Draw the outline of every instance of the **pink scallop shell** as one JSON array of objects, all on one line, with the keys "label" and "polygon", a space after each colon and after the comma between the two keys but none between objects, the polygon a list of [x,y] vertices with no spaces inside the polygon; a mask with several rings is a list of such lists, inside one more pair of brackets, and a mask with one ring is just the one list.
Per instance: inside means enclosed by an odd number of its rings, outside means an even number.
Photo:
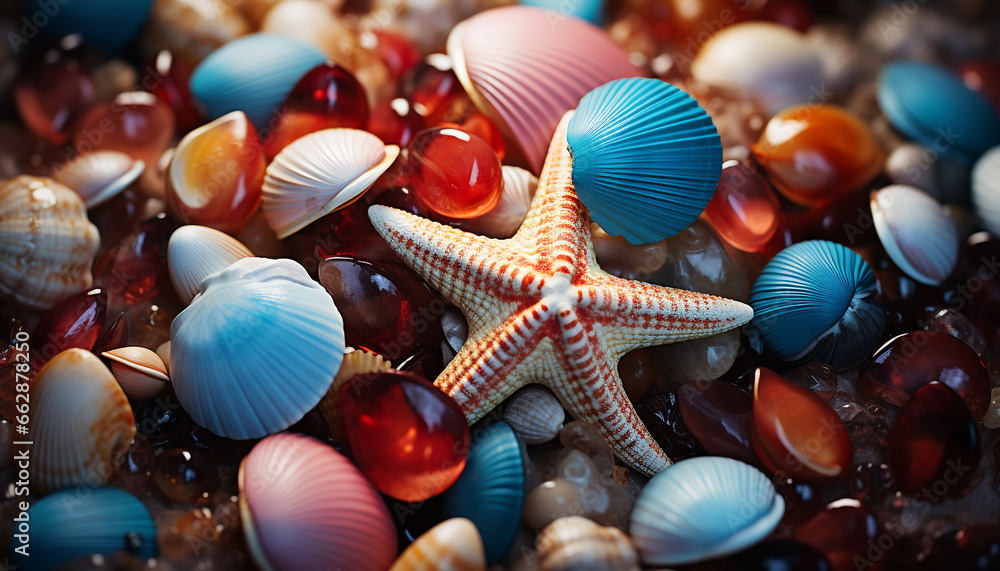
[{"label": "pink scallop shell", "polygon": [[262,439],[241,464],[239,479],[241,511],[247,540],[254,558],[263,569],[290,570],[315,569],[341,569],[383,571],[391,565],[397,553],[396,533],[387,508],[374,487],[349,460],[334,449],[312,438],[295,434],[283,433]]},{"label": "pink scallop shell", "polygon": [[518,143],[537,175],[540,171],[550,140],[560,119],[566,111],[576,107],[581,97],[593,89],[612,80],[643,75],[628,60],[627,54],[602,30],[585,21],[547,10],[522,6],[511,6],[484,11],[454,27],[448,40],[447,50],[454,63],[455,72],[477,105],[493,118]]}]

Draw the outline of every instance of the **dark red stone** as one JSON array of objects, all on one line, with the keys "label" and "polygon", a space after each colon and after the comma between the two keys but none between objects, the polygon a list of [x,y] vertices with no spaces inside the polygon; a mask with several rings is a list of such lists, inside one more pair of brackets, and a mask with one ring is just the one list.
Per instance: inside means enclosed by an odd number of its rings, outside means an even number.
[{"label": "dark red stone", "polygon": [[896,492],[895,478],[887,464],[878,464],[870,462],[856,465],[849,480],[849,487],[851,495],[866,505],[880,505]]},{"label": "dark red stone", "polygon": [[424,207],[444,216],[455,218],[471,218],[486,213],[496,205],[500,197],[503,181],[500,162],[495,151],[481,139],[457,129],[447,128],[434,128],[420,132],[409,145],[408,163],[412,169],[411,184],[417,199]]},{"label": "dark red stone", "polygon": [[984,58],[966,61],[958,68],[957,72],[966,86],[970,89],[977,92],[994,105],[1000,113],[1000,61]]},{"label": "dark red stone", "polygon": [[865,392],[901,407],[916,391],[932,382],[938,382],[951,388],[962,398],[976,419],[981,419],[989,408],[990,396],[990,380],[986,368],[975,351],[959,339],[943,333],[928,331],[915,331],[895,337],[874,352],[874,356],[860,369],[858,377],[860,385]]},{"label": "dark red stone", "polygon": [[980,455],[980,439],[972,415],[957,393],[945,385],[936,382],[925,386],[912,395],[896,419],[890,431],[887,462],[895,476],[898,489],[906,494],[913,495],[924,501],[935,502],[945,498],[957,497],[963,493],[967,481],[978,464]]},{"label": "dark red stone", "polygon": [[[23,74],[18,80],[14,94],[17,107],[22,119],[31,130],[54,145],[63,145],[68,141],[78,120],[95,101],[96,89],[93,82],[77,61],[64,59],[48,62],[39,62],[25,66]],[[53,57],[59,56],[53,51]]]},{"label": "dark red stone", "polygon": [[407,100],[402,98],[398,98],[376,107],[371,112],[366,129],[377,136],[386,144],[393,144],[403,147],[407,146],[415,134],[423,128],[424,120],[413,108]]},{"label": "dark red stone", "polygon": [[189,90],[189,83],[192,70],[182,59],[175,57],[169,50],[161,50],[156,57],[146,65],[140,85],[143,89],[152,93],[158,98],[170,105],[173,110],[177,123],[177,128],[180,132],[185,133],[201,125],[205,122],[203,115],[195,104]]},{"label": "dark red stone", "polygon": [[939,569],[959,569],[971,571],[994,571],[1000,568],[1000,523],[982,523],[963,527],[956,532],[947,533],[938,538],[931,548],[928,560]]},{"label": "dark red stone", "polygon": [[144,161],[148,165],[156,165],[173,138],[175,127],[174,112],[170,105],[152,94],[142,91],[120,92],[112,101],[95,104],[82,116],[76,127],[73,139],[73,148],[79,155],[98,150],[110,150],[119,151]]},{"label": "dark red stone", "polygon": [[52,358],[66,349],[77,348],[89,351],[94,347],[105,321],[108,299],[108,293],[100,287],[92,290],[75,294],[64,300],[48,311],[31,333],[31,360],[36,372]]},{"label": "dark red stone", "polygon": [[[857,561],[865,562],[861,569],[877,571],[883,567],[886,558],[884,552],[878,549],[877,540],[881,531],[879,525],[869,509],[856,500],[850,499],[842,499],[829,504],[826,509],[795,530],[795,539],[815,548],[824,554],[829,562],[833,571],[858,571]],[[873,542],[877,549],[874,554],[880,557],[869,558],[867,553],[870,548],[869,541]]]},{"label": "dark red stone", "polygon": [[99,356],[104,352],[123,347],[128,346],[128,320],[123,311],[108,324],[103,329],[93,347],[92,352]]},{"label": "dark red stone", "polygon": [[184,503],[207,502],[219,484],[219,475],[215,464],[205,452],[195,449],[174,448],[166,451],[156,459],[152,469],[153,480],[164,494],[175,501]]},{"label": "dark red stone", "polygon": [[808,5],[801,0],[768,0],[756,15],[757,19],[772,21],[804,33],[812,26],[812,16]]},{"label": "dark red stone", "polygon": [[729,557],[724,561],[724,570],[729,571],[830,571],[832,568],[823,553],[808,545],[795,541],[780,539],[762,542],[749,549]]},{"label": "dark red stone", "polygon": [[404,36],[387,30],[380,29],[373,32],[377,42],[375,50],[394,78],[400,78],[419,62],[420,53],[410,40]]},{"label": "dark red stone", "polygon": [[92,209],[87,214],[90,221],[99,228],[101,239],[101,252],[107,251],[112,245],[116,244],[131,231],[147,216],[146,209],[147,197],[132,187],[128,187],[116,196]]},{"label": "dark red stone", "polygon": [[778,227],[778,218],[780,207],[775,193],[765,178],[750,165],[730,160],[724,165],[719,182],[713,196],[704,213],[709,222],[721,237],[738,249],[749,252],[759,251],[770,241]]},{"label": "dark red stone", "polygon": [[451,59],[443,54],[431,54],[411,69],[401,88],[402,93],[407,97],[416,112],[424,118],[424,125],[431,126],[441,123],[459,123],[475,108],[451,67]]},{"label": "dark red stone", "polygon": [[359,467],[381,492],[398,499],[419,502],[437,495],[449,487],[463,471],[468,450],[469,428],[464,414],[455,402],[427,380],[409,373],[388,372],[375,375],[356,376],[341,388],[341,399],[346,427],[354,458]]},{"label": "dark red stone", "polygon": [[170,235],[176,227],[176,222],[162,214],[143,222],[102,255],[94,264],[95,282],[105,288],[113,300],[122,299],[127,305],[134,305],[152,299],[164,286],[171,287],[166,263],[167,247]]},{"label": "dark red stone", "polygon": [[805,483],[791,483],[785,482],[775,482],[775,488],[785,501],[785,512],[782,519],[783,524],[792,526],[799,525],[810,519],[823,509],[824,505],[817,488],[822,489]]},{"label": "dark red stone", "polygon": [[752,443],[753,407],[753,396],[728,383],[717,381],[705,381],[682,386],[678,391],[679,407],[685,424],[709,454],[729,457],[753,464],[758,462]]},{"label": "dark red stone", "polygon": [[698,441],[687,427],[681,414],[678,396],[672,392],[665,391],[649,393],[635,404],[635,410],[645,426],[664,452],[674,460],[678,460],[703,454],[704,451]]}]

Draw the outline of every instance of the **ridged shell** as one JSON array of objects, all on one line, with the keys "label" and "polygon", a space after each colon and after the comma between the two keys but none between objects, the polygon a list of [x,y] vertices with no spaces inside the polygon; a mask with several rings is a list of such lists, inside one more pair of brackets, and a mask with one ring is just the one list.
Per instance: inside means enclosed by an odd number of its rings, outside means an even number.
[{"label": "ridged shell", "polygon": [[994,236],[1000,236],[1000,145],[986,152],[976,163],[972,171],[971,183],[972,193],[972,200],[975,206],[975,212],[981,224]]},{"label": "ridged shell", "polygon": [[252,252],[238,240],[220,231],[203,226],[187,225],[175,230],[169,239],[167,257],[170,277],[175,289],[182,301],[189,303],[199,293],[202,280],[209,275],[222,270],[238,260],[253,256]]},{"label": "ridged shell", "polygon": [[484,11],[458,24],[449,35],[447,47],[456,74],[475,103],[517,142],[535,173],[540,172],[550,140],[560,119],[567,110],[573,109],[587,92],[611,80],[642,75],[630,62],[626,53],[603,30],[586,22],[551,11],[532,7],[512,6]]},{"label": "ridged shell", "polygon": [[928,285],[938,285],[950,275],[958,261],[960,238],[955,222],[934,199],[925,193],[912,187],[901,185],[891,185],[871,194],[871,208],[874,225],[883,246],[895,264],[911,278]]},{"label": "ridged shell", "polygon": [[78,156],[62,165],[51,174],[53,179],[75,191],[81,198],[88,209],[95,207],[114,197],[138,179],[145,169],[145,163],[122,152],[101,150]]},{"label": "ridged shell", "polygon": [[200,63],[191,76],[190,87],[193,97],[204,105],[208,118],[214,119],[236,110],[243,110],[257,128],[263,129],[299,79],[312,68],[325,62],[327,58],[320,50],[305,42],[283,35],[263,33],[254,33],[232,40],[213,52]]},{"label": "ridged shell", "polygon": [[34,309],[48,309],[71,294],[87,289],[93,284],[91,268],[100,243],[99,231],[87,218],[84,205],[76,193],[51,179],[19,175],[0,186],[0,295]]},{"label": "ridged shell", "polygon": [[719,134],[711,119],[692,97],[670,84],[660,80],[635,78],[610,82],[585,95],[569,122],[567,140],[573,156],[573,181],[580,199],[589,210],[593,221],[610,234],[623,236],[632,244],[651,243],[674,235],[690,225],[710,202],[721,175],[722,149]]},{"label": "ridged shell", "polygon": [[344,339],[342,318],[326,290],[310,278],[304,268],[294,261],[245,258],[202,280],[202,293],[171,324],[171,380],[179,401],[195,422],[216,434],[235,439],[257,438],[283,430],[299,420],[318,403],[329,387],[343,357]]},{"label": "ridged shell", "polygon": [[497,203],[492,210],[478,217],[467,220],[464,225],[471,231],[490,237],[504,239],[512,237],[521,226],[530,207],[531,202],[537,188],[538,179],[528,171],[519,167],[511,166],[502,166],[503,186],[501,195]]},{"label": "ridged shell", "polygon": [[536,385],[531,385],[521,390],[510,398],[505,407],[503,418],[511,427],[520,439],[527,444],[541,444],[554,439],[562,428],[565,417],[565,412],[560,402],[549,389]]},{"label": "ridged shell", "polygon": [[825,241],[806,241],[794,245],[782,251],[767,264],[752,288],[749,301],[754,311],[752,327],[760,336],[767,350],[786,361],[806,360],[824,362],[841,371],[860,363],[878,340],[884,326],[884,311],[875,303],[876,283],[874,275],[861,257],[842,245]]},{"label": "ridged shell", "polygon": [[353,571],[382,571],[388,568],[397,553],[396,530],[385,505],[375,488],[348,459],[332,448],[310,437],[296,434],[284,433],[265,438],[254,447],[241,464],[239,474],[240,508],[244,531],[251,554],[259,566],[264,570],[297,571],[308,569],[349,569]]},{"label": "ridged shell", "polygon": [[111,371],[127,396],[133,400],[142,400],[154,397],[164,388],[169,381],[166,367],[160,357],[153,351],[144,347],[130,346],[103,352],[101,355],[111,360]]},{"label": "ridged shell", "polygon": [[158,346],[155,352],[164,364],[169,376],[170,362],[169,363],[170,350],[171,342],[167,341]]},{"label": "ridged shell", "polygon": [[110,480],[119,456],[127,451],[136,432],[133,414],[125,394],[112,374],[96,355],[81,349],[69,349],[58,354],[39,371],[30,388],[31,428],[34,444],[31,472],[31,487],[42,494],[69,487],[103,485]]},{"label": "ridged shell", "polygon": [[333,440],[346,445],[348,441],[340,401],[340,388],[356,375],[393,370],[391,364],[380,355],[363,350],[356,350],[352,348],[347,348],[341,365],[326,393],[320,401],[316,408],[327,423]]},{"label": "ridged shell", "polygon": [[447,518],[462,517],[469,519],[474,523],[483,539],[487,562],[490,566],[502,557],[513,541],[519,529],[525,493],[525,471],[521,447],[513,430],[506,423],[500,422],[490,426],[475,436],[468,455],[465,468],[458,480],[444,495],[443,515]]},{"label": "ridged shell", "polygon": [[544,528],[536,538],[536,546],[539,552],[540,562],[539,567],[540,571],[581,571],[613,569],[619,571],[640,571],[638,554],[631,540],[619,528],[602,526],[587,518],[579,516],[569,516],[557,519]]},{"label": "ridged shell", "polygon": [[[110,53],[116,53],[127,47],[130,43],[142,30],[149,16],[154,0],[89,0],[85,2],[59,1],[57,5],[44,0],[29,0],[24,8],[24,12],[46,36],[57,38],[78,33],[87,44],[99,47]],[[28,39],[35,37],[33,32]]]},{"label": "ridged shell", "polygon": [[264,183],[262,208],[269,225],[281,240],[332,211],[348,206],[370,188],[382,173],[386,171],[400,153],[396,145],[385,145],[376,135],[357,129],[336,128],[318,131],[297,139],[279,153],[268,167]]},{"label": "ridged shell", "polygon": [[[15,539],[11,545],[11,569],[29,569],[37,571],[50,571],[77,557],[93,554],[111,555],[129,546],[135,556],[143,560],[153,557],[157,551],[156,527],[148,510],[138,499],[123,490],[108,487],[61,490],[31,504],[28,513],[30,528],[29,556],[25,557],[13,551],[20,543]],[[130,545],[136,538],[140,543]]]},{"label": "ridged shell", "polygon": [[486,567],[485,555],[482,540],[476,527],[470,520],[463,518],[453,518],[440,523],[423,534],[404,550],[389,571],[484,571]]},{"label": "ridged shell", "polygon": [[745,463],[729,458],[707,456],[684,460],[669,466],[652,478],[640,493],[631,517],[630,534],[645,565],[679,565],[717,557],[739,551],[763,539],[777,526],[784,513],[784,501],[765,474]]}]

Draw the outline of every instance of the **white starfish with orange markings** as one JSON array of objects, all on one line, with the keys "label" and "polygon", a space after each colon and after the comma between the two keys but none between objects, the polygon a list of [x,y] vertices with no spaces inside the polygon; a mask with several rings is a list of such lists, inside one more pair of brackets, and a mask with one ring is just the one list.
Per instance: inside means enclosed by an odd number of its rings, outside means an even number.
[{"label": "white starfish with orange markings", "polygon": [[549,386],[574,417],[594,424],[618,456],[629,465],[651,476],[672,463],[640,421],[622,386],[617,369],[618,360],[632,349],[705,337],[740,326],[752,318],[750,306],[727,299],[618,278],[601,270],[596,261],[591,236],[589,214],[578,198],[572,180],[572,158],[565,138],[571,111],[564,116],[555,133],[540,177],[538,190],[523,225],[511,239],[501,240],[486,238],[385,206],[372,206],[368,213],[375,227],[402,259],[465,314],[471,334],[459,352],[434,383],[456,400],[472,424],[525,384],[538,383]]}]

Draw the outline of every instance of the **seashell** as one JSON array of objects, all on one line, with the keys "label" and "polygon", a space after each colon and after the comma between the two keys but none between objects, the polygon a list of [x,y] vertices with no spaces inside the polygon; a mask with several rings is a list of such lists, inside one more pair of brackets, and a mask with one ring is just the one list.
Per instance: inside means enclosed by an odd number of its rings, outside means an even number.
[{"label": "seashell", "polygon": [[540,556],[539,571],[580,571],[612,569],[623,571],[640,571],[639,558],[634,545],[627,535],[617,528],[602,526],[587,518],[580,516],[570,516],[557,519],[544,528],[536,538],[536,545]]},{"label": "seashell", "polygon": [[877,99],[883,113],[893,126],[912,139],[947,156],[952,156],[970,165],[989,148],[1000,144],[1000,117],[987,100],[964,85],[956,75],[945,69],[923,62],[896,62],[883,67],[878,80]]},{"label": "seashell", "polygon": [[73,486],[84,485],[90,486],[106,484],[112,476],[118,457],[127,452],[136,431],[133,415],[126,396],[107,367],[91,352],[73,348],[59,353],[40,370],[30,387],[31,417],[35,456],[31,466],[31,486],[41,494]]},{"label": "seashell", "polygon": [[[484,11],[458,24],[450,33],[447,44],[448,55],[452,58],[454,71],[476,105],[519,145],[534,172],[540,172],[550,140],[558,123],[566,111],[573,109],[587,92],[614,79],[641,76],[640,71],[629,62],[627,55],[603,30],[584,21],[547,10],[521,6],[509,6]],[[574,64],[587,61],[587,65]]]},{"label": "seashell", "polygon": [[[43,29],[43,35],[57,38],[78,33],[86,43],[100,48],[110,53],[120,52],[125,48],[139,35],[149,16],[153,0],[93,0],[86,2],[60,2],[57,6],[46,0],[27,0],[24,14],[30,15],[36,26]],[[22,37],[21,42],[28,42]],[[28,38],[34,37],[34,32]]]},{"label": "seashell", "polygon": [[485,571],[486,563],[482,540],[476,527],[470,520],[463,518],[452,518],[438,524],[419,537],[405,549],[388,571]]},{"label": "seashell", "polygon": [[8,299],[35,309],[48,309],[69,295],[88,288],[94,283],[91,268],[100,243],[100,236],[96,227],[88,221],[83,203],[75,192],[50,179],[30,176],[19,176],[0,185],[0,293]]},{"label": "seashell", "polygon": [[679,565],[718,557],[741,550],[761,540],[775,528],[784,514],[784,501],[765,474],[745,463],[729,458],[705,456],[681,461],[670,466],[653,477],[641,491],[631,517],[630,534],[644,565]]},{"label": "seashell", "polygon": [[768,351],[787,361],[817,361],[826,363],[838,370],[844,370],[860,363],[878,340],[884,326],[884,313],[876,303],[876,281],[873,273],[861,257],[842,245],[825,241],[806,241],[794,245],[782,251],[767,264],[751,290],[749,301],[754,310],[752,328],[759,335]]},{"label": "seashell", "polygon": [[738,98],[752,99],[770,116],[789,106],[810,101],[814,98],[813,89],[823,84],[822,60],[802,34],[780,24],[754,21],[735,24],[724,28],[703,44],[691,64],[691,74],[698,81],[708,86],[731,92]]},{"label": "seashell", "polygon": [[357,45],[357,40],[350,26],[327,2],[312,0],[284,0],[267,11],[261,22],[260,31],[269,33],[282,34],[307,42],[323,52],[331,60],[350,65],[357,59],[357,54],[352,54],[351,50]]},{"label": "seashell", "polygon": [[202,280],[202,293],[171,323],[171,380],[179,401],[195,422],[218,435],[236,439],[257,438],[283,430],[298,421],[318,403],[329,387],[343,357],[344,338],[342,318],[325,289],[309,278],[305,269],[295,261],[245,258]]},{"label": "seashell", "polygon": [[145,169],[145,163],[124,153],[116,151],[99,150],[88,154],[78,156],[59,167],[52,174],[53,179],[75,191],[81,198],[88,209],[95,207],[114,197],[138,179]]},{"label": "seashell", "polygon": [[327,60],[326,56],[310,44],[284,35],[261,33],[254,33],[232,40],[213,52],[201,62],[192,74],[190,85],[192,96],[204,105],[209,118],[214,119],[236,110],[242,110],[257,128],[264,128],[295,84],[307,71]]},{"label": "seashell", "polygon": [[166,367],[157,353],[144,347],[130,346],[103,352],[101,355],[111,360],[111,371],[127,396],[133,400],[142,400],[154,397],[164,388],[169,381]]},{"label": "seashell", "polygon": [[125,491],[110,487],[98,487],[90,489],[73,489],[59,491],[31,504],[26,516],[31,523],[29,556],[22,555],[13,549],[18,546],[16,539],[11,546],[11,569],[30,569],[38,571],[55,570],[71,560],[91,554],[110,555],[127,548],[131,554],[143,560],[154,557],[157,551],[156,527],[148,510],[137,498]]},{"label": "seashell", "polygon": [[169,375],[170,364],[169,360],[170,352],[170,341],[166,341],[156,348],[156,353],[163,363],[168,374]]},{"label": "seashell", "polygon": [[972,171],[971,192],[977,218],[985,229],[995,236],[1000,236],[1000,145],[985,153],[976,163]]},{"label": "seashell", "polygon": [[332,439],[342,444],[348,444],[346,430],[341,407],[341,387],[357,375],[389,371],[393,370],[391,364],[380,355],[364,350],[359,350],[348,347],[345,351],[341,365],[325,395],[321,399],[316,408],[327,423]]},{"label": "seashell", "polygon": [[720,179],[722,160],[722,149],[719,135],[710,117],[691,96],[670,84],[656,79],[633,78],[609,82],[584,96],[568,124],[567,139],[573,157],[573,181],[580,199],[589,210],[593,221],[611,235],[622,235],[632,244],[651,243],[674,235],[690,225],[707,206]]},{"label": "seashell", "polygon": [[335,128],[318,131],[299,138],[283,149],[268,167],[263,187],[263,210],[268,223],[281,240],[328,213],[346,207],[359,198],[389,167],[399,154],[399,146],[384,145],[378,137],[358,129]]},{"label": "seashell", "polygon": [[210,274],[221,271],[236,261],[244,258],[253,257],[253,253],[236,239],[220,231],[203,226],[187,225],[178,229],[171,234],[168,244],[167,260],[171,280],[178,295],[184,303],[189,303],[199,293],[202,280]]},{"label": "seashell", "polygon": [[541,444],[554,439],[562,428],[565,417],[565,412],[560,402],[549,389],[538,385],[531,385],[514,394],[506,405],[503,418],[511,427],[519,438],[527,444]]},{"label": "seashell", "polygon": [[287,433],[268,437],[257,444],[241,463],[238,477],[240,512],[245,536],[253,558],[260,568],[278,571],[309,569],[349,569],[353,571],[382,571],[388,568],[397,552],[396,530],[385,504],[373,486],[349,460],[334,449],[310,437]]},{"label": "seashell", "polygon": [[493,238],[510,238],[520,228],[531,205],[531,200],[535,195],[535,191],[538,187],[538,177],[519,167],[503,166],[503,189],[500,193],[500,199],[492,210],[480,216],[463,220],[462,227],[472,232]]},{"label": "seashell", "polygon": [[462,517],[467,518],[475,524],[483,540],[487,563],[491,565],[500,559],[512,543],[519,529],[525,494],[525,470],[521,446],[512,428],[504,422],[498,422],[485,429],[475,437],[467,457],[464,471],[451,488],[443,494],[443,514],[445,518]]},{"label": "seashell", "polygon": [[901,185],[891,185],[871,194],[871,206],[873,222],[881,243],[895,264],[909,276],[919,282],[930,285],[938,285],[949,276],[957,264],[960,238],[955,222],[932,197],[912,187]]}]

